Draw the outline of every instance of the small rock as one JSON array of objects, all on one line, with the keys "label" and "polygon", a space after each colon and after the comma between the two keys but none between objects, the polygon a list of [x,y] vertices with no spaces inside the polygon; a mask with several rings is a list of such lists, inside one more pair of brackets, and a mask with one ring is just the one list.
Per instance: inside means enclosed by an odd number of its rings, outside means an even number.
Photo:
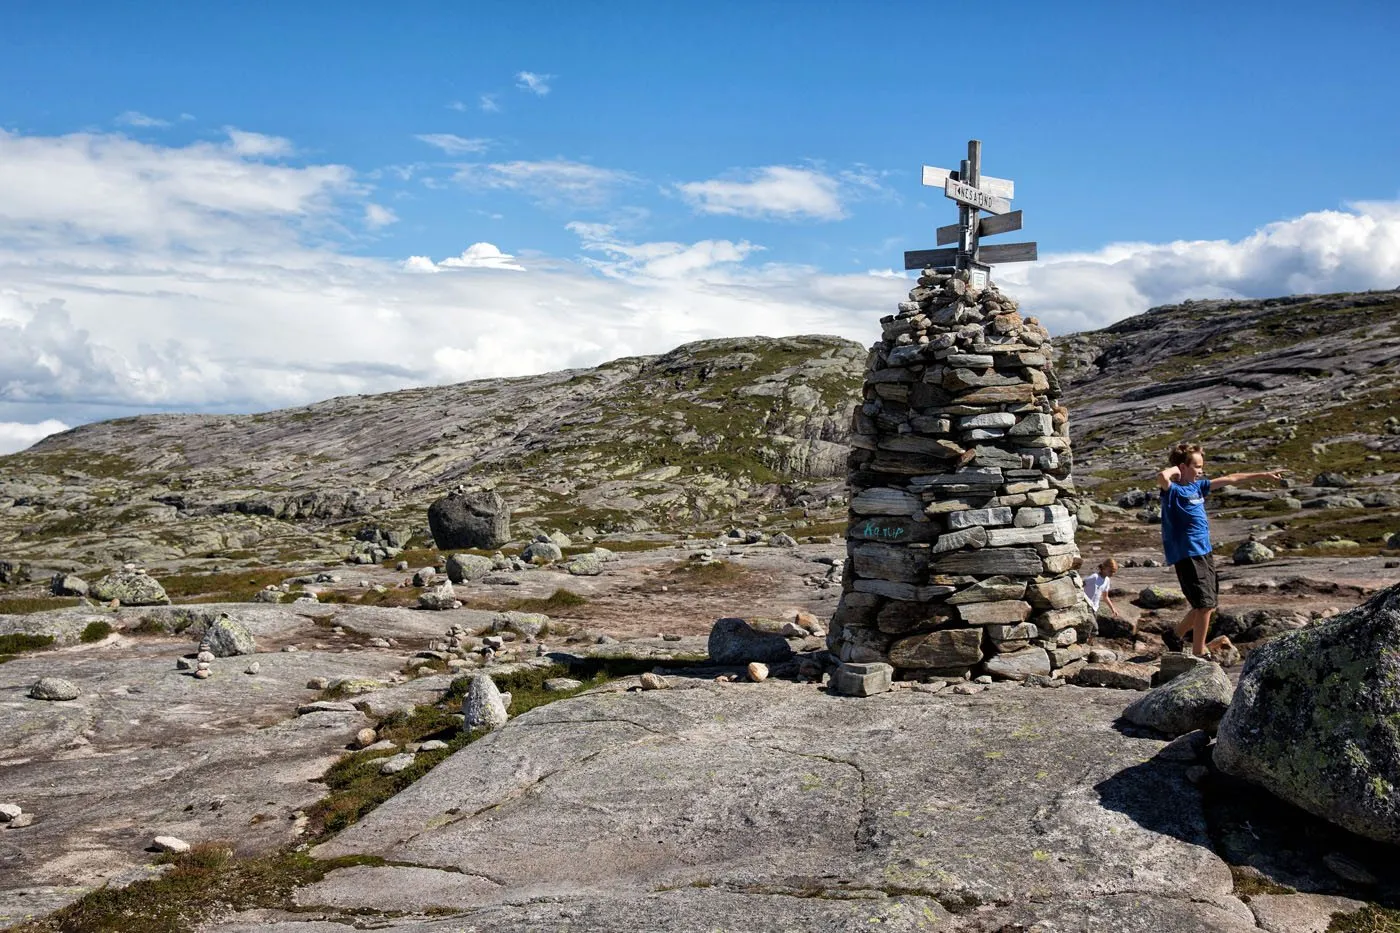
[{"label": "small rock", "polygon": [[955,694],[964,696],[973,695],[987,689],[986,685],[965,682],[957,684],[952,687],[951,692]]},{"label": "small rock", "polygon": [[1263,544],[1251,538],[1237,547],[1233,553],[1232,558],[1233,563],[1238,565],[1259,564],[1274,559],[1276,555],[1274,551]]},{"label": "small rock", "polygon": [[1101,648],[1092,648],[1089,653],[1088,658],[1090,663],[1102,664],[1107,663],[1116,662],[1118,659],[1117,653],[1111,649]]},{"label": "small rock", "polygon": [[31,686],[29,696],[34,699],[50,701],[66,701],[75,699],[79,696],[80,690],[76,685],[65,679],[54,677],[44,677]]},{"label": "small rock", "polygon": [[379,766],[379,773],[385,775],[395,774],[405,770],[414,764],[414,755],[407,753],[400,753],[385,759]]},{"label": "small rock", "polygon": [[211,677],[212,673],[207,666],[202,666],[194,671],[193,676],[197,679],[207,679]]},{"label": "small rock", "polygon": [[157,836],[152,840],[151,847],[159,851],[177,854],[185,853],[190,851],[190,844],[176,837],[170,836]]},{"label": "small rock", "polygon": [[470,682],[467,694],[463,701],[463,711],[466,729],[483,728],[493,730],[505,725],[508,719],[507,708],[502,696],[495,683],[489,675],[483,673],[473,676]]},{"label": "small rock", "polygon": [[16,818],[22,815],[23,811],[21,807],[14,804],[5,803],[0,805],[0,823],[10,823]]},{"label": "small rock", "polygon": [[362,749],[374,744],[377,740],[377,734],[375,729],[367,727],[358,731],[355,740],[355,744]]},{"label": "small rock", "polygon": [[422,743],[418,750],[422,752],[428,752],[446,749],[448,745],[445,741],[439,740],[429,740]]},{"label": "small rock", "polygon": [[649,691],[654,690],[664,689],[668,686],[665,680],[660,676],[652,672],[645,672],[640,677],[640,681],[641,689]]},{"label": "small rock", "polygon": [[750,662],[747,667],[748,678],[755,683],[760,683],[767,679],[769,672],[767,665],[759,662]]},{"label": "small rock", "polygon": [[1186,604],[1186,596],[1179,591],[1163,586],[1153,585],[1143,588],[1137,598],[1137,603],[1144,608],[1151,609],[1167,608]]},{"label": "small rock", "polygon": [[201,650],[196,657],[197,662],[204,664],[208,664],[215,660],[215,656],[211,651],[205,650]]},{"label": "small rock", "polygon": [[843,662],[832,675],[830,686],[832,691],[840,695],[860,697],[873,696],[891,689],[894,669],[891,664],[880,662],[859,663]]},{"label": "small rock", "polygon": [[196,662],[192,659],[183,656],[176,659],[176,669],[183,671],[190,671],[194,670],[196,666]]},{"label": "small rock", "polygon": [[260,662],[254,661],[245,669],[245,673],[249,675],[256,675],[260,673]]},{"label": "small rock", "polygon": [[309,679],[306,685],[306,689],[317,690],[326,690],[329,686],[329,680],[324,677],[316,677]]},{"label": "small rock", "polygon": [[806,638],[811,634],[808,630],[795,622],[790,621],[784,623],[780,633],[784,638]]}]

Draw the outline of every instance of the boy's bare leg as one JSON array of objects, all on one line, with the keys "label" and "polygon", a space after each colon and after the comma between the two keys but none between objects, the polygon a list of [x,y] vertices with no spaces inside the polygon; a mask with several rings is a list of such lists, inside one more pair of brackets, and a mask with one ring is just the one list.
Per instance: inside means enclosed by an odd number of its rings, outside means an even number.
[{"label": "boy's bare leg", "polygon": [[1193,650],[1196,656],[1205,655],[1208,632],[1211,618],[1215,611],[1215,607],[1198,610],[1199,616],[1194,632]]},{"label": "boy's bare leg", "polygon": [[1174,632],[1184,641],[1190,636],[1194,645],[1195,640],[1193,632],[1200,610],[1192,608],[1186,615],[1183,620],[1174,627]]}]

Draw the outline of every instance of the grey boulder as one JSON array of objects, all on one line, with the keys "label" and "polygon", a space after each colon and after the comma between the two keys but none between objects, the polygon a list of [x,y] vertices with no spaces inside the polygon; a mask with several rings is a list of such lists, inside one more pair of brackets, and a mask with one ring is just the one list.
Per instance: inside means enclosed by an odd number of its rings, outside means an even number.
[{"label": "grey boulder", "polygon": [[449,581],[455,584],[481,581],[495,569],[493,559],[478,555],[457,553],[449,556],[446,563],[446,571]]},{"label": "grey boulder", "polygon": [[1274,559],[1276,555],[1272,549],[1257,541],[1251,539],[1239,545],[1233,553],[1232,560],[1234,564],[1253,564],[1262,563]]},{"label": "grey boulder", "polygon": [[432,502],[428,514],[430,531],[437,547],[441,550],[472,548],[496,548],[507,542],[510,536],[510,511],[499,495],[491,490],[459,491]]},{"label": "grey boulder", "polygon": [[529,544],[522,553],[522,558],[528,562],[553,562],[562,559],[562,551],[559,546],[549,541],[536,541]]},{"label": "grey boulder", "polygon": [[210,651],[217,657],[228,657],[255,653],[256,648],[254,638],[248,627],[226,615],[222,615],[209,628],[204,637],[210,647]]},{"label": "grey boulder", "polygon": [[708,652],[711,661],[717,664],[731,665],[744,664],[755,661],[766,663],[780,662],[792,657],[792,651],[786,638],[780,634],[760,631],[749,625],[745,620],[737,618],[724,618],[716,621],[709,635]]},{"label": "grey boulder", "polygon": [[1200,730],[1214,734],[1231,701],[1235,687],[1219,664],[1212,663],[1198,663],[1185,673],[1149,691],[1126,708],[1123,715],[1130,722],[1173,737]]},{"label": "grey boulder", "polygon": [[470,730],[479,729],[493,730],[505,725],[508,717],[505,701],[491,677],[485,674],[477,674],[471,679],[466,696],[463,701],[463,710],[466,728]]},{"label": "grey boulder", "polygon": [[1246,661],[1234,700],[1220,725],[1214,760],[1222,771],[1259,784],[1277,796],[1352,832],[1391,844],[1400,844],[1400,714],[1400,587],[1397,583],[1364,604],[1319,625],[1284,634],[1255,649]]},{"label": "grey boulder", "polygon": [[91,586],[90,592],[93,597],[103,601],[116,600],[122,605],[129,606],[168,605],[170,601],[162,586],[152,577],[143,572],[135,571],[120,571],[106,576]]},{"label": "grey boulder", "polygon": [[1137,604],[1144,608],[1151,609],[1167,608],[1186,604],[1186,598],[1184,594],[1177,590],[1158,585],[1151,585],[1141,590],[1136,600]]},{"label": "grey boulder", "polygon": [[31,686],[29,696],[34,699],[53,701],[64,701],[76,699],[79,695],[80,691],[76,685],[66,679],[55,677],[44,677]]},{"label": "grey boulder", "polygon": [[570,574],[576,576],[597,576],[603,572],[602,562],[597,555],[591,553],[575,556],[564,568]]}]

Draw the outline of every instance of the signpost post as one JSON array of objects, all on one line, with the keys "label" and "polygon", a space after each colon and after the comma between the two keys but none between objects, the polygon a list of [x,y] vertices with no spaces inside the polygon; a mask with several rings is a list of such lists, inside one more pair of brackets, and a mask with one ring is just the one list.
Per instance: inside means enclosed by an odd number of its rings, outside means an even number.
[{"label": "signpost post", "polygon": [[[980,237],[1022,229],[1022,211],[1011,211],[1010,201],[1014,196],[1014,181],[981,175],[981,142],[971,139],[968,144],[968,159],[962,160],[957,171],[924,165],[922,181],[925,186],[943,188],[945,196],[958,203],[959,220],[958,224],[936,228],[937,245],[957,243],[957,248],[909,251],[905,252],[905,270],[932,267],[941,270],[969,271],[973,284],[980,288],[987,284],[992,263],[1037,260],[1037,245],[1033,242],[980,247]],[[982,210],[993,216],[981,218]]]}]

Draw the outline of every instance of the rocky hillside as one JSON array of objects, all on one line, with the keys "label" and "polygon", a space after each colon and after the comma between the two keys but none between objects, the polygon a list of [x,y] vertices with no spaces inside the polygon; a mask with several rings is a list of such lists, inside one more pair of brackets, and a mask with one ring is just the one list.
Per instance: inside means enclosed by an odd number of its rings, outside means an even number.
[{"label": "rocky hillside", "polygon": [[526,526],[632,531],[681,528],[803,504],[840,508],[850,404],[858,394],[866,350],[840,338],[810,336],[779,339],[725,339],[688,344],[662,356],[621,359],[590,369],[333,399],[304,407],[244,416],[157,415],[92,424],[46,439],[26,452],[0,459],[0,557],[94,564],[118,560],[165,561],[194,556],[288,561],[301,557],[324,559],[347,548],[353,529],[370,521],[417,530],[423,526],[427,503],[458,483],[496,485]]},{"label": "rocky hillside", "polygon": [[[847,418],[859,392],[866,350],[833,336],[715,340],[686,345],[662,356],[621,359],[593,368],[334,399],[299,408],[242,416],[159,415],[82,426],[0,460],[0,558],[76,569],[131,559],[151,563],[205,559],[263,562],[334,559],[349,552],[354,532],[371,523],[421,532],[427,503],[458,483],[495,485],[513,506],[518,528],[683,531],[765,520],[770,527],[826,534],[842,527]],[[1058,339],[1059,372],[1070,411],[1077,481],[1104,503],[1135,487],[1148,488],[1169,447],[1184,436],[1203,440],[1216,473],[1238,463],[1288,467],[1295,475],[1294,500],[1330,508],[1295,513],[1294,531],[1319,535],[1349,521],[1366,547],[1400,526],[1400,291],[1245,301],[1200,301],[1158,308],[1099,331]],[[1253,503],[1260,517],[1291,504],[1272,500]],[[1310,486],[1325,471],[1348,488]]]}]

